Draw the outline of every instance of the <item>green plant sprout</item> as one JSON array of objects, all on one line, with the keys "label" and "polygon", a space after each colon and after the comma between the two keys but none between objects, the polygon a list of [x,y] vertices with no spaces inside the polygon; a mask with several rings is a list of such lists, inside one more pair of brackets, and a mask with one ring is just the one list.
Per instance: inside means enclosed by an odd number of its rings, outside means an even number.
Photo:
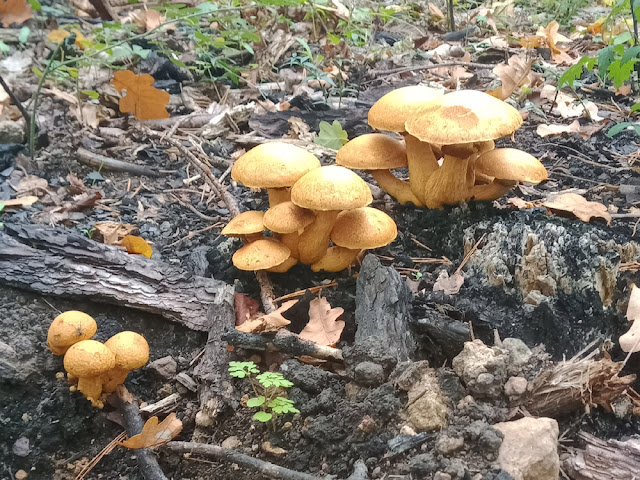
[{"label": "green plant sprout", "polygon": [[229,362],[229,373],[232,377],[248,379],[255,395],[247,401],[247,407],[254,408],[260,408],[260,410],[253,415],[253,419],[263,423],[271,421],[274,431],[276,430],[276,419],[278,415],[289,413],[299,413],[299,410],[294,407],[293,401],[278,395],[282,389],[292,387],[293,383],[285,379],[281,373],[269,372],[259,373],[259,369],[254,362]]}]

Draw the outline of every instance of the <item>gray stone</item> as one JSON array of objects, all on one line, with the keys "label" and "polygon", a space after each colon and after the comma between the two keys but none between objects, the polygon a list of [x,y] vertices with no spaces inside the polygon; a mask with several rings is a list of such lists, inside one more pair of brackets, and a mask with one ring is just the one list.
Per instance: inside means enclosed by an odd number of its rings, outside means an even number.
[{"label": "gray stone", "polygon": [[510,364],[516,367],[521,367],[527,364],[530,360],[532,356],[532,352],[522,340],[515,338],[507,338],[502,341],[502,347],[508,351],[509,359]]},{"label": "gray stone", "polygon": [[237,436],[231,436],[224,439],[220,445],[222,448],[229,449],[235,449],[242,445],[241,441],[239,440]]},{"label": "gray stone", "polygon": [[31,451],[29,439],[25,437],[19,437],[14,443],[12,449],[13,454],[19,457],[24,457],[28,456]]},{"label": "gray stone", "polygon": [[436,442],[435,448],[441,455],[448,456],[460,450],[464,447],[464,438],[460,437],[450,436],[445,433],[440,436]]},{"label": "gray stone", "polygon": [[171,356],[167,356],[156,360],[152,362],[147,365],[147,369],[153,371],[160,377],[165,380],[169,380],[175,377],[177,369],[177,363]]},{"label": "gray stone", "polygon": [[[430,452],[431,453],[426,453],[417,455],[412,458],[409,465],[411,472],[417,475],[428,475],[438,470],[439,466],[439,462],[434,454]],[[418,477],[421,478],[426,478],[424,477]]]},{"label": "gray stone", "polygon": [[452,480],[452,476],[449,474],[444,472],[438,471],[440,472],[436,472],[433,478],[433,480]]},{"label": "gray stone", "polygon": [[452,364],[453,369],[467,387],[470,392],[481,397],[494,398],[502,393],[503,385],[506,380],[507,356],[504,351],[496,347],[488,347],[481,340],[477,339],[471,342],[466,342],[462,352],[453,359]]},{"label": "gray stone", "polygon": [[376,363],[365,361],[367,362],[362,362],[357,365],[354,370],[354,379],[356,382],[366,386],[377,386],[382,384],[385,380],[385,373],[383,367]]},{"label": "gray stone", "polygon": [[516,398],[521,396],[527,391],[527,387],[528,383],[525,377],[510,377],[505,384],[504,389],[505,394],[510,398]]},{"label": "gray stone", "polygon": [[7,120],[3,120],[5,121],[0,121],[0,144],[22,143],[24,140],[24,126],[22,122],[18,122]]},{"label": "gray stone", "polygon": [[435,370],[427,367],[422,369],[422,373],[417,382],[412,385],[408,392],[408,401],[407,414],[409,422],[414,429],[418,432],[430,431],[445,428],[448,415],[448,408],[446,404],[446,399],[440,388],[435,374]]}]

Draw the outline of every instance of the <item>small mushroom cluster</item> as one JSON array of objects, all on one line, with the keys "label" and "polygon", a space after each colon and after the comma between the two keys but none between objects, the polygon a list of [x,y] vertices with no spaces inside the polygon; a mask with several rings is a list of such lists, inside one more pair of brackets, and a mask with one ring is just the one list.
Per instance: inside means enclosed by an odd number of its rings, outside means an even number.
[{"label": "small mushroom cluster", "polygon": [[[384,190],[403,204],[410,202],[417,206],[439,209],[442,205],[474,200],[495,200],[505,194],[518,182],[538,183],[548,178],[546,169],[536,158],[520,150],[509,148],[495,148],[494,140],[513,134],[522,124],[522,118],[517,110],[501,100],[482,92],[467,90],[444,94],[439,90],[421,86],[412,86],[398,89],[386,94],[373,105],[368,114],[368,122],[375,129],[400,133],[404,138],[404,143],[384,134],[377,133],[360,136],[349,142],[338,151],[336,163],[348,168],[368,171]],[[394,176],[389,170],[408,166],[409,180],[405,182]]]},{"label": "small mushroom cluster", "polygon": [[94,319],[87,314],[79,311],[67,311],[55,318],[48,331],[47,344],[54,355],[64,355],[64,365],[72,391],[80,391],[95,407],[102,408],[104,404],[101,398],[102,394],[115,391],[118,385],[123,384],[130,371],[141,367],[148,362],[149,354],[149,345],[142,335],[129,331],[120,332],[103,343],[91,339],[97,331],[97,325]]},{"label": "small mushroom cluster", "polygon": [[[280,142],[272,142],[257,146],[238,159],[234,164],[231,174],[235,181],[252,188],[267,188],[270,209],[266,212],[250,211],[242,213],[231,220],[221,233],[226,236],[242,238],[246,245],[233,254],[233,263],[238,269],[252,271],[262,270],[284,273],[299,262],[310,265],[313,271],[339,271],[349,267],[362,250],[381,247],[392,242],[398,234],[395,222],[385,213],[367,206],[373,201],[369,187],[357,174],[341,166],[322,166],[315,156],[296,146]],[[265,230],[272,231],[272,236],[264,237]]]}]

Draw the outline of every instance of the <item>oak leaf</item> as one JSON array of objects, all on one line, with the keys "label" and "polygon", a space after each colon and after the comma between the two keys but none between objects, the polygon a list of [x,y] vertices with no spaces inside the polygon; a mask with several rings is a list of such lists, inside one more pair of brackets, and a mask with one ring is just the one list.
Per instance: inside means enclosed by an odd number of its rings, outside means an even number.
[{"label": "oak leaf", "polygon": [[516,55],[508,58],[508,64],[503,63],[495,67],[492,71],[501,79],[501,87],[491,91],[486,92],[499,99],[504,100],[508,98],[521,87],[530,85],[536,83],[537,77],[530,69],[536,59],[526,60]]},{"label": "oak leaf", "polygon": [[269,314],[265,314],[251,320],[246,321],[240,325],[236,326],[236,330],[247,333],[269,333],[274,332],[289,325],[291,322],[282,316],[282,313],[286,311],[299,301],[297,300],[291,300],[284,303],[275,311]]},{"label": "oak leaf", "polygon": [[581,220],[587,223],[594,217],[601,218],[607,221],[607,224],[610,224],[612,217],[608,212],[606,206],[598,202],[589,201],[580,195],[575,193],[565,193],[554,196],[549,200],[543,202],[543,206],[552,211],[570,213]]},{"label": "oak leaf", "polygon": [[629,330],[619,338],[619,343],[622,350],[627,353],[640,351],[640,290],[632,283],[630,297],[626,315],[629,321],[633,322]]},{"label": "oak leaf", "polygon": [[152,417],[146,421],[140,434],[133,436],[122,442],[118,442],[119,445],[131,449],[151,448],[163,445],[167,443],[178,435],[181,431],[183,426],[181,421],[177,418],[175,413],[170,413],[162,422],[158,423],[158,417]]},{"label": "oak leaf", "polygon": [[152,255],[152,249],[150,245],[142,238],[137,236],[130,235],[126,235],[122,240],[120,245],[126,249],[128,254],[140,254],[150,259]]},{"label": "oak leaf", "polygon": [[134,225],[108,221],[98,222],[93,226],[96,232],[91,238],[98,241],[102,240],[102,243],[109,245],[120,245],[125,236],[132,235],[138,232],[138,228]]},{"label": "oak leaf", "polygon": [[582,126],[578,120],[576,120],[569,125],[541,124],[537,126],[536,133],[541,137],[561,135],[564,133],[576,133],[586,140],[590,139],[593,135],[603,129],[607,125],[604,123],[600,123]]},{"label": "oak leaf", "polygon": [[168,118],[169,114],[165,107],[169,103],[170,97],[169,93],[165,91],[156,89],[152,85],[155,79],[149,74],[136,75],[130,71],[126,70],[115,72],[112,84],[119,93],[126,89],[126,95],[120,98],[120,112],[125,113],[133,113],[136,118],[140,120],[144,120]]},{"label": "oak leaf", "polygon": [[27,3],[27,0],[0,0],[0,21],[5,29],[12,24],[20,24],[32,18],[33,14],[31,5]]},{"label": "oak leaf", "polygon": [[299,339],[312,341],[320,345],[331,346],[335,345],[339,341],[346,322],[337,319],[344,313],[344,309],[340,307],[332,308],[326,298],[322,297],[311,301],[309,305],[309,321],[299,335]]}]

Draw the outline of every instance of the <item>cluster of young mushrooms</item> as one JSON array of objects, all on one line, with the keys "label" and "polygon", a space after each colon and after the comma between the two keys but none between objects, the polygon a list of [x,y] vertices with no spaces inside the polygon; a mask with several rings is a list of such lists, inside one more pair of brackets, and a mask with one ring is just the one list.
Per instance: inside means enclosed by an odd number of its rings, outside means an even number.
[{"label": "cluster of young mushrooms", "polygon": [[[353,170],[366,170],[384,190],[403,204],[409,203],[430,208],[472,200],[494,200],[505,194],[518,182],[539,183],[547,178],[547,171],[537,159],[525,152],[510,148],[495,148],[494,140],[514,133],[522,124],[522,118],[515,108],[483,92],[466,90],[444,94],[439,90],[422,86],[411,86],[395,90],[382,97],[369,111],[368,122],[374,129],[400,133],[405,142],[386,134],[376,133],[360,136],[344,145],[335,156],[337,165],[322,166],[315,156],[296,146],[281,142],[265,143],[254,148],[235,161],[231,174],[234,180],[248,187],[268,190],[269,211],[247,211],[234,218],[222,231],[223,235],[241,238],[246,244],[233,255],[233,264],[241,270],[263,270],[284,273],[299,262],[310,265],[313,271],[339,271],[348,267],[363,250],[381,247],[392,242],[397,237],[397,225],[385,212],[368,207],[372,200],[370,188]],[[404,182],[392,174],[391,170],[408,166],[409,180]],[[268,229],[273,236],[263,236]]]},{"label": "cluster of young mushrooms", "polygon": [[66,311],[55,318],[48,331],[47,344],[54,355],[64,355],[64,364],[71,391],[79,391],[91,402],[92,406],[100,408],[104,406],[102,399],[103,393],[114,392],[118,386],[124,383],[130,371],[142,367],[149,360],[149,346],[144,337],[136,332],[124,331],[113,336],[104,343],[91,339],[97,331],[97,325],[94,319],[87,314],[79,311]]}]

